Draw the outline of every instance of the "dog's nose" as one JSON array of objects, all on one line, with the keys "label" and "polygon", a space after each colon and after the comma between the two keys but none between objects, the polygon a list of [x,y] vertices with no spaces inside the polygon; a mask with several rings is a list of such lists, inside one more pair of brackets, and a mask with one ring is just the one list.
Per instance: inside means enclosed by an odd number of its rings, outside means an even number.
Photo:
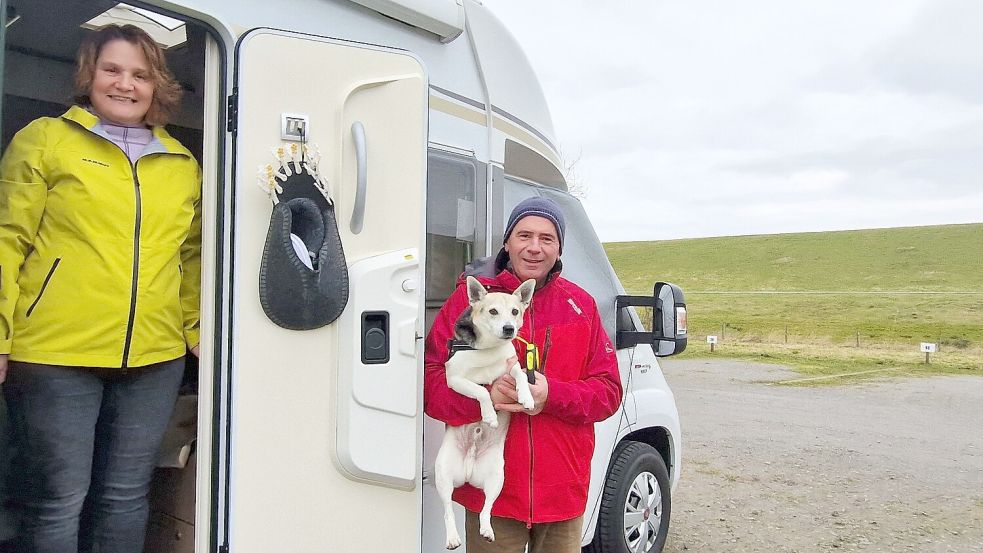
[{"label": "dog's nose", "polygon": [[515,331],[515,326],[508,324],[503,326],[502,330],[504,337],[509,338],[513,338]]}]

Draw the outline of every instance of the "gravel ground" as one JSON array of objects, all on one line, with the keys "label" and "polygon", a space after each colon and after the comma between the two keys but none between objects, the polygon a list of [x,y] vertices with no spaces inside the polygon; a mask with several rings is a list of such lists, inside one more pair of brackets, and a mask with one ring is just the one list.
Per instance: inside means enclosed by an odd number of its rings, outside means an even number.
[{"label": "gravel ground", "polygon": [[796,378],[796,373],[782,367],[731,360],[666,360],[661,364],[675,395],[683,427],[683,475],[675,493],[669,537],[664,551],[759,552],[763,553],[853,551],[983,552],[983,377],[952,377],[883,380],[862,384],[803,388],[771,385],[773,381]]}]

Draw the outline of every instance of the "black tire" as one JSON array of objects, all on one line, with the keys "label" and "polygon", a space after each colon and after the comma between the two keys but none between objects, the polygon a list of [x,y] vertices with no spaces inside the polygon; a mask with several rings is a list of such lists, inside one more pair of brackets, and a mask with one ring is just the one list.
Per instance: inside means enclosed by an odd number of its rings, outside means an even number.
[{"label": "black tire", "polygon": [[[633,441],[623,441],[615,450],[602,493],[599,516],[593,542],[583,549],[585,553],[659,553],[663,549],[668,533],[671,505],[669,478],[664,460],[656,450],[647,444]],[[626,514],[632,513],[637,524],[626,524]],[[646,495],[650,504],[645,505]]]}]

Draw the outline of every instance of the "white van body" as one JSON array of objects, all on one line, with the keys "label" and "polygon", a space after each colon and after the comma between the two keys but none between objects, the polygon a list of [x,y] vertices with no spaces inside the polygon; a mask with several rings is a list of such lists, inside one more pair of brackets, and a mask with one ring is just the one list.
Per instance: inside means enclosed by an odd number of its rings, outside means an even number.
[{"label": "white van body", "polygon": [[[202,329],[194,550],[200,552],[340,551],[443,552],[443,517],[430,474],[444,425],[423,415],[423,336],[466,261],[498,253],[506,216],[516,202],[530,195],[546,195],[562,203],[568,220],[563,274],[595,296],[608,331],[614,339],[616,321],[641,329],[635,310],[615,311],[615,296],[624,293],[579,202],[568,194],[546,99],[520,46],[487,7],[474,0],[155,0],[130,4],[187,21],[202,31],[200,81],[194,84],[177,121],[200,130],[203,173],[203,250]],[[306,140],[322,152],[322,171],[332,191],[351,284],[348,306],[337,321],[316,330],[287,330],[272,323],[265,315],[257,294],[258,271],[273,204],[257,184],[257,167],[274,162],[271,148],[292,143],[281,138],[283,116],[306,118]],[[583,539],[585,546],[594,538],[605,480],[617,445],[629,440],[648,444],[662,455],[674,490],[680,474],[680,426],[674,400],[650,344],[618,350],[625,395],[621,411],[598,424]],[[32,59],[32,48],[7,51],[5,93],[49,101],[70,88],[70,59]],[[366,364],[361,357],[362,313],[387,312],[390,356],[385,364]],[[34,17],[69,17],[73,10],[100,12],[114,2],[46,2],[65,11],[31,10],[35,0],[5,0],[23,16],[7,30],[9,38]],[[362,229],[352,231],[361,154],[367,174]],[[357,121],[365,130],[365,150],[359,150],[351,129]],[[52,75],[45,83],[10,77],[34,72]]]}]

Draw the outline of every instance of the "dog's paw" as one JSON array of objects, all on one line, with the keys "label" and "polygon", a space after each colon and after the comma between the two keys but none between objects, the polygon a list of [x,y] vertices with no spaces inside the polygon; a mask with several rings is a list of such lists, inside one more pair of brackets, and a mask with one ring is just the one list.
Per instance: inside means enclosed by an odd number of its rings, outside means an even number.
[{"label": "dog's paw", "polygon": [[490,524],[486,525],[481,524],[479,530],[480,535],[487,541],[490,542],[495,542],[495,536]]},{"label": "dog's paw", "polygon": [[535,407],[535,403],[533,397],[529,394],[519,394],[518,401],[526,410],[531,410]]},{"label": "dog's paw", "polygon": [[456,531],[448,531],[447,535],[446,544],[446,548],[449,550],[453,550],[459,547],[462,543],[459,535]]},{"label": "dog's paw", "polygon": [[496,428],[499,426],[497,413],[492,409],[490,413],[482,409],[482,422],[488,424],[492,428]]}]

